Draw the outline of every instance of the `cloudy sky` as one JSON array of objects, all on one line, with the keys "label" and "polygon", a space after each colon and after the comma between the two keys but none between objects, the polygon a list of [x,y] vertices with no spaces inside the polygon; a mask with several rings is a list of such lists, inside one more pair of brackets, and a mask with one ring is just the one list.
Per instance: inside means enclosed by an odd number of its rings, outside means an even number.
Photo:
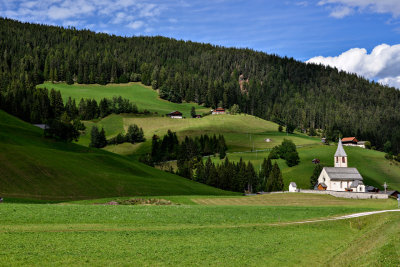
[{"label": "cloudy sky", "polygon": [[24,21],[66,26],[73,26],[79,29],[86,28],[99,32],[104,32],[123,36],[158,35],[231,47],[246,47],[283,56],[293,57],[298,60],[335,66],[340,69],[359,74],[369,79],[400,88],[400,0],[270,0],[266,1],[256,0],[241,1],[231,0],[114,0],[35,0],[28,1],[8,0],[0,0],[0,16],[12,18]]}]

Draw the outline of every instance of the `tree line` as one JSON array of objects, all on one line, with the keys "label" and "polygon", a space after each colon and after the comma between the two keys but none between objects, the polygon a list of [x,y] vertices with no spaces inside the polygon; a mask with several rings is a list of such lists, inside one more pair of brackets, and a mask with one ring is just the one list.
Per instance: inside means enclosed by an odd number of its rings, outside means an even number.
[{"label": "tree line", "polygon": [[144,142],[145,140],[143,129],[138,127],[136,124],[129,125],[126,134],[120,133],[108,140],[106,138],[106,134],[104,128],[100,130],[96,125],[91,128],[91,141],[89,145],[91,147],[102,148],[108,145],[114,145],[121,144],[127,142],[134,144],[137,143]]},{"label": "tree line", "polygon": [[220,158],[222,159],[226,156],[227,147],[224,136],[219,134],[218,138],[215,134],[213,136],[203,135],[193,138],[186,136],[184,141],[180,142],[175,132],[168,130],[166,135],[161,138],[155,134],[152,138],[151,153],[143,161],[147,162],[148,165],[152,165],[171,160],[178,160],[178,165],[180,161],[182,161],[196,157],[200,157],[209,155],[213,155],[218,153]]},{"label": "tree line", "polygon": [[382,151],[387,140],[391,142],[391,153],[397,155],[400,151],[400,91],[330,67],[300,62],[290,58],[272,55],[247,49],[226,48],[212,45],[181,41],[160,37],[123,37],[70,28],[23,23],[8,19],[0,18],[0,25],[0,71],[0,97],[7,96],[8,92],[13,91],[17,81],[25,88],[40,84],[45,80],[100,84],[139,81],[159,90],[161,97],[174,102],[191,101],[215,108],[221,101],[223,108],[230,108],[236,103],[241,111],[250,114],[301,130],[321,129],[328,140],[337,141],[338,136],[356,136],[360,139],[369,141],[378,149]]},{"label": "tree line", "polygon": [[46,124],[45,136],[54,138],[69,142],[74,140],[78,140],[80,133],[78,132],[86,129],[81,120],[90,120],[104,117],[112,113],[139,113],[136,105],[129,100],[121,97],[114,97],[111,99],[103,98],[98,105],[95,99],[81,99],[77,106],[75,99],[69,97],[65,104],[61,95],[60,91],[52,89],[50,91],[45,88],[35,88],[33,85],[26,87],[17,81],[13,85],[12,89],[5,94],[0,94],[0,107],[7,112],[25,121],[35,124]]},{"label": "tree line", "polygon": [[[266,159],[265,158],[258,173],[250,161],[246,164],[242,159],[237,163],[231,162],[226,156],[227,146],[223,135],[215,136],[202,135],[194,138],[186,136],[180,143],[175,132],[168,130],[167,134],[161,138],[155,135],[152,137],[152,144],[151,153],[141,157],[139,161],[152,166],[171,160],[177,160],[177,167],[176,174],[189,179],[222,189],[239,192],[278,191],[283,190],[283,181],[282,174],[276,162],[273,166],[270,158]],[[216,156],[218,154],[220,159],[226,159],[220,164],[216,164],[211,161],[211,155]],[[208,156],[208,159],[204,162],[203,157]],[[171,167],[169,171],[174,172]]]},{"label": "tree line", "polygon": [[191,162],[185,161],[183,167],[178,167],[177,174],[192,180],[212,186],[225,190],[240,192],[256,193],[262,191],[268,192],[273,191],[280,191],[284,190],[284,184],[281,170],[276,162],[272,165],[270,158],[264,160],[259,171],[257,171],[249,160],[246,164],[240,157],[240,161],[236,163],[229,161],[227,156],[224,161],[219,164],[212,163],[211,157],[208,157],[205,163],[200,159],[193,158]]}]

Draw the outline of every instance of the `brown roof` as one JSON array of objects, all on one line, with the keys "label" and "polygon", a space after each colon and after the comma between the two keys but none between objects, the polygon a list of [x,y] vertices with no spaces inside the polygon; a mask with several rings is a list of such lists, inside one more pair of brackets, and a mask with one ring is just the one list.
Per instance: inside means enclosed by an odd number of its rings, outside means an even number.
[{"label": "brown roof", "polygon": [[225,111],[225,109],[223,108],[219,107],[214,110],[215,111]]},{"label": "brown roof", "polygon": [[346,138],[342,138],[342,142],[354,142],[352,141],[357,142],[359,141],[357,140],[356,137],[344,137]]},{"label": "brown roof", "polygon": [[172,112],[166,115],[173,116],[182,116],[182,113],[178,111],[173,111],[175,112]]}]

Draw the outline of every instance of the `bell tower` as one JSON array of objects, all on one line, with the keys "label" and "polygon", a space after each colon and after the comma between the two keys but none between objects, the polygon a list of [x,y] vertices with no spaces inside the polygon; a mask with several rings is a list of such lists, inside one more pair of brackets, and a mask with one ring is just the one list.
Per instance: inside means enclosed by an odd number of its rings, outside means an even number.
[{"label": "bell tower", "polygon": [[334,158],[334,166],[337,167],[348,167],[348,163],[346,151],[345,153],[342,143],[341,138],[339,138],[339,142],[338,145]]}]

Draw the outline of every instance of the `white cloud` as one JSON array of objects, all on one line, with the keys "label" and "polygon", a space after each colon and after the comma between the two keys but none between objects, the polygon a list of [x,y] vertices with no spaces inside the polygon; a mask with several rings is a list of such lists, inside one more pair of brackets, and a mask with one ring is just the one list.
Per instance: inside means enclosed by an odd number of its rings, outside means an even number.
[{"label": "white cloud", "polygon": [[391,46],[386,44],[382,44],[377,46],[368,54],[367,50],[363,48],[353,48],[345,52],[338,56],[332,57],[324,57],[320,56],[309,59],[306,63],[312,63],[325,65],[335,67],[341,70],[360,75],[370,79],[376,79],[383,84],[391,85],[400,88],[400,44]]},{"label": "white cloud", "polygon": [[68,25],[79,27],[84,27],[88,25],[94,25],[93,30],[105,30],[114,28],[118,25],[136,30],[145,26],[148,27],[155,21],[164,9],[164,5],[156,2],[152,3],[156,0],[30,0],[26,1],[20,0],[0,0],[0,16],[11,18],[23,21],[27,21],[47,24]]},{"label": "white cloud", "polygon": [[352,12],[353,14],[353,9],[352,9],[347,6],[341,6],[334,8],[330,14],[330,16],[337,18],[342,18],[351,14]]},{"label": "white cloud", "polygon": [[400,0],[322,0],[318,2],[318,5],[323,6],[328,6],[331,10],[331,17],[342,18],[353,13],[355,11],[367,11],[377,13],[386,13],[390,14],[394,17],[400,16]]},{"label": "white cloud", "polygon": [[378,80],[378,82],[384,85],[392,86],[393,87],[400,88],[400,76],[396,76],[398,77],[388,77],[381,79]]},{"label": "white cloud", "polygon": [[296,2],[295,5],[297,6],[306,7],[310,4],[306,1],[299,1],[301,2]]},{"label": "white cloud", "polygon": [[137,29],[141,28],[144,24],[144,22],[142,21],[135,21],[130,23],[126,26],[128,27],[136,30]]}]

